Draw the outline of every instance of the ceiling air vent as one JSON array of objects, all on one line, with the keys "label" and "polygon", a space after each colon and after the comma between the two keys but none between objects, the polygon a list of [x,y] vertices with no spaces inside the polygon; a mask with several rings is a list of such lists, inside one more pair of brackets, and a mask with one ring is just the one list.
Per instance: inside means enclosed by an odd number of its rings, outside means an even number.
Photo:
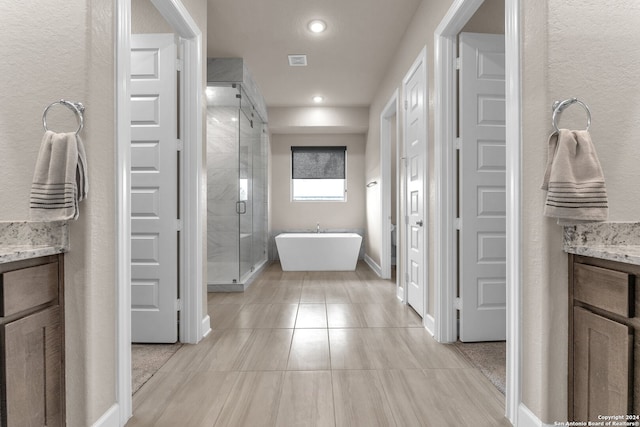
[{"label": "ceiling air vent", "polygon": [[307,56],[303,54],[297,54],[295,55],[288,55],[289,65],[292,66],[307,66]]}]

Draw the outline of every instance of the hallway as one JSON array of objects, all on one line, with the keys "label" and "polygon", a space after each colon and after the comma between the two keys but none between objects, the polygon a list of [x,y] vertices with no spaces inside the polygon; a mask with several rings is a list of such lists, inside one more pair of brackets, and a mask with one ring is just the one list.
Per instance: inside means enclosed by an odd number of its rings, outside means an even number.
[{"label": "hallway", "polygon": [[437,344],[420,324],[419,317],[395,298],[395,284],[380,279],[362,262],[355,272],[283,272],[276,262],[266,269],[245,293],[209,293],[208,304],[213,330],[198,346],[185,345],[134,396],[134,416],[126,426],[346,426],[456,426],[493,427],[511,425],[504,417],[504,396],[476,369],[470,366],[454,346]]}]

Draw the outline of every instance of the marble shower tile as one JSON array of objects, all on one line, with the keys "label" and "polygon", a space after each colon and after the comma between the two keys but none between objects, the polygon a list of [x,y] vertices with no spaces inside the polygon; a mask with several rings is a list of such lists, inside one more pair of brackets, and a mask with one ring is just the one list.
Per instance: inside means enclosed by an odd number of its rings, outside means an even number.
[{"label": "marble shower tile", "polygon": [[228,169],[237,170],[239,163],[237,153],[232,151],[228,152],[216,151],[208,151],[207,156],[207,171],[213,170],[224,169]]},{"label": "marble shower tile", "polygon": [[208,217],[225,216],[232,216],[237,217],[236,208],[236,202],[232,200],[221,200],[209,199],[207,202],[207,213]]}]

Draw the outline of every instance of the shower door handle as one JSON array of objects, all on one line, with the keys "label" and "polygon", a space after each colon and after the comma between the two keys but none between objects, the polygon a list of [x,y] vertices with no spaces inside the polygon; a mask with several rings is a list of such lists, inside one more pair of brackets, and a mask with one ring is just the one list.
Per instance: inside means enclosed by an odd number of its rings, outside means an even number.
[{"label": "shower door handle", "polygon": [[239,201],[237,202],[236,203],[236,213],[239,214],[246,214],[246,202],[244,201]]}]

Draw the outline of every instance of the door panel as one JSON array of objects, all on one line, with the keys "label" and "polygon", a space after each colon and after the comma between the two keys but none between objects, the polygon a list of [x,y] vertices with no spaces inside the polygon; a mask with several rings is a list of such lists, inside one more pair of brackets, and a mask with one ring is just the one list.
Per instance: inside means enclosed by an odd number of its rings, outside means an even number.
[{"label": "door panel", "polygon": [[408,280],[407,287],[407,303],[412,306],[421,317],[425,315],[426,261],[425,235],[426,231],[425,222],[425,183],[427,146],[426,135],[426,66],[422,60],[405,79],[403,90],[405,101],[405,142],[407,161],[407,180],[406,184],[407,198],[407,218],[408,222],[407,263]]},{"label": "door panel", "polygon": [[252,156],[254,132],[252,108],[247,95],[241,87],[240,109],[239,116],[239,162],[238,166],[239,174],[239,185],[238,200],[240,204],[239,215],[240,228],[239,243],[239,272],[240,282],[243,283],[246,276],[253,271],[253,180],[250,179],[253,175],[252,171],[253,167]]},{"label": "door panel", "polygon": [[5,325],[1,328],[5,343],[3,363],[6,377],[6,393],[4,405],[7,426],[40,426],[61,427],[64,417],[62,413],[64,398],[60,396],[64,377],[64,368],[61,355],[62,329],[60,321],[60,308],[56,306],[38,312]]},{"label": "door panel", "polygon": [[175,70],[176,48],[173,34],[132,35],[131,76],[131,216],[131,257],[132,342],[172,343],[177,341],[178,239],[177,228],[178,195],[177,180],[177,75]]},{"label": "door panel", "polygon": [[461,221],[459,258],[461,311],[459,336],[461,341],[490,341],[506,339],[506,253],[505,132],[505,82],[504,35],[461,33],[460,38],[460,137],[461,141],[459,177],[460,183],[459,198]]},{"label": "door panel", "polygon": [[631,350],[633,342],[632,330],[627,326],[605,318],[579,307],[574,307],[574,350],[574,381],[573,385],[574,401],[574,419],[581,421],[598,421],[603,414],[629,414],[633,413],[631,401],[632,387],[630,381],[629,372],[633,371]]}]

